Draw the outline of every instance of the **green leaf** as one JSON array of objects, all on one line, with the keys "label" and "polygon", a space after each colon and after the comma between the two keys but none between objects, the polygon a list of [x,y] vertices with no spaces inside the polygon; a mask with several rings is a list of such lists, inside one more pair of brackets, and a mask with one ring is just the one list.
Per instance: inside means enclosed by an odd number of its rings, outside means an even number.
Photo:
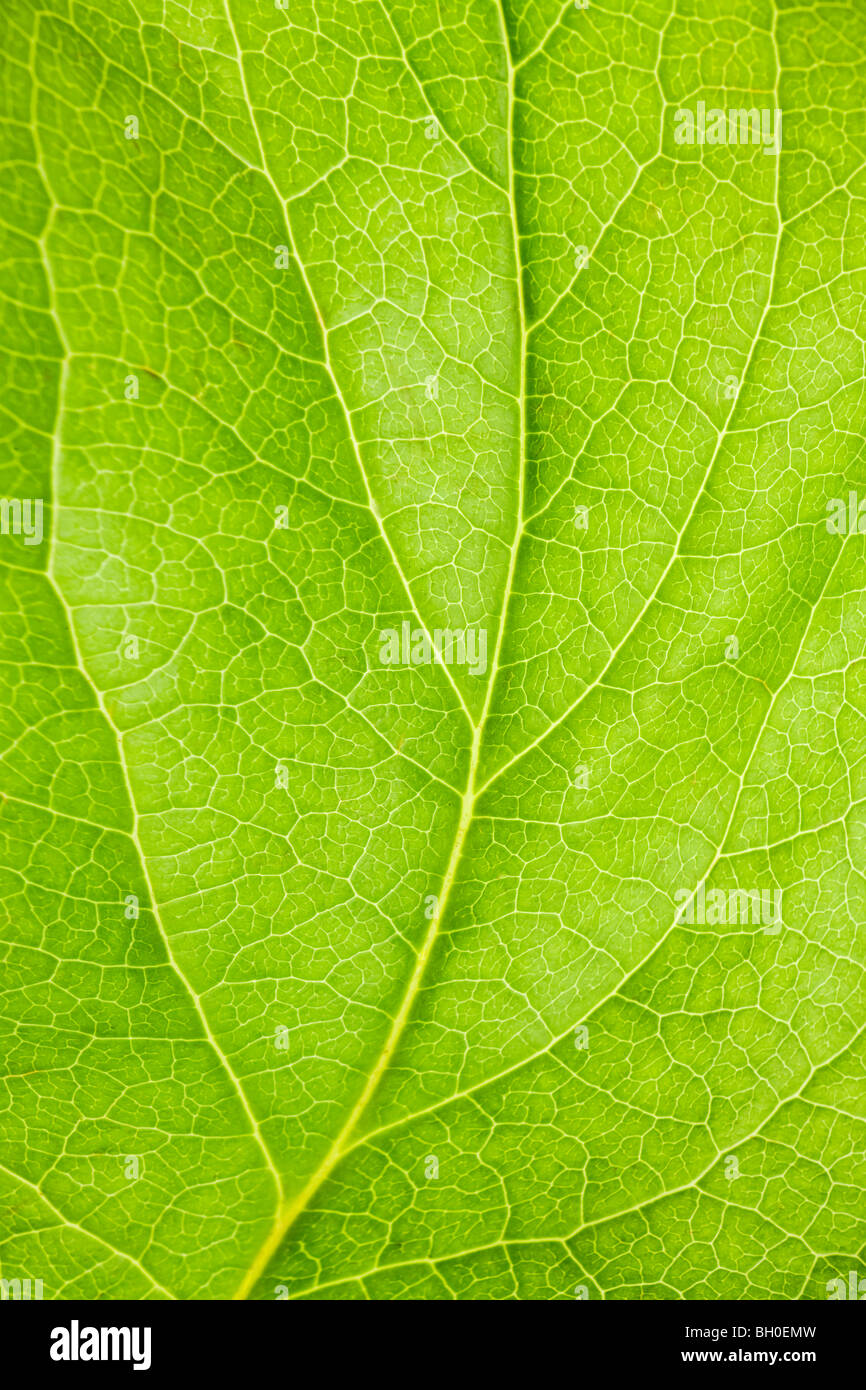
[{"label": "green leaf", "polygon": [[866,295],[866,15],[857,0],[806,7],[789,0],[588,0],[436,0],[213,0],[18,0],[4,9],[2,440],[0,816],[3,1278],[43,1279],[46,1298],[815,1298],[863,1264],[866,805],[864,334]]}]

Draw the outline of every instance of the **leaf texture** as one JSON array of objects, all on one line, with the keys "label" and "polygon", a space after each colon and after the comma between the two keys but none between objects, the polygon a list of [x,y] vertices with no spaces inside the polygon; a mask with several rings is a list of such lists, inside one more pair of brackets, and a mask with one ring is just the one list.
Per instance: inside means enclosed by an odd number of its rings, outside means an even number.
[{"label": "leaf texture", "polygon": [[[863,1260],[866,739],[864,548],[864,312],[866,284],[866,13],[860,0],[588,0],[356,0],[14,0],[2,14],[2,494],[45,501],[42,541],[5,522],[0,544],[0,803],[1,1274],[42,1279],[53,1298],[597,1299],[814,1298]],[[678,143],[676,111],[781,111],[781,142]],[[472,634],[478,659],[381,660],[386,634]],[[781,907],[769,920],[716,920],[695,904],[759,891]],[[847,530],[827,525],[833,499],[844,502]]]}]

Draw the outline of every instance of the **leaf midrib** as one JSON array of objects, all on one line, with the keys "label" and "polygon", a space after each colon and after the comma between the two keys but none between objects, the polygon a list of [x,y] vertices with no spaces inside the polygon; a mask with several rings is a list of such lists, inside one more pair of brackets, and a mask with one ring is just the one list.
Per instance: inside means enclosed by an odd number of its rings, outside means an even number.
[{"label": "leaf midrib", "polygon": [[[466,785],[461,801],[460,813],[434,913],[396,1015],[380,1053],[353,1108],[326,1155],[298,1196],[278,1210],[272,1227],[233,1297],[247,1299],[293,1224],[342,1157],[397,1048],[427,970],[456,879],[478,797],[477,776],[483,740],[499,665],[524,518],[524,489],[526,450],[526,356],[527,324],[516,204],[513,150],[514,128],[514,69],[507,27],[501,0],[495,0],[508,73],[507,126],[508,205],[519,320],[518,346],[519,362],[519,414],[516,517],[496,636],[481,714],[476,724],[447,665],[432,646],[473,730]],[[411,594],[410,586],[386,533],[363,464],[350,413],[331,362],[327,328],[296,245],[288,207],[271,172],[246,83],[242,52],[231,13],[230,0],[223,0],[235,47],[242,89],[261,156],[262,171],[269,182],[283,212],[289,244],[320,327],[326,368],[343,412],[372,513],[421,626],[428,630]]]}]

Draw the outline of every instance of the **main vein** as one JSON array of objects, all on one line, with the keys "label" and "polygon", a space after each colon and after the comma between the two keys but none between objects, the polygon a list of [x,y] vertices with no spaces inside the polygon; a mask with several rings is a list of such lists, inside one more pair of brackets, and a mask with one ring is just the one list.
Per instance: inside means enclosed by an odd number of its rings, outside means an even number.
[{"label": "main vein", "polygon": [[[461,802],[460,812],[435,911],[416,958],[416,962],[384,1044],[356,1102],[328,1152],[299,1194],[279,1209],[271,1229],[235,1293],[235,1299],[245,1299],[257,1284],[291,1227],[348,1150],[353,1135],[395,1053],[424,979],[457,876],[478,796],[477,775],[485,728],[495,687],[520,542],[523,533],[526,441],[526,359],[527,325],[515,191],[514,144],[515,72],[501,0],[496,3],[508,76],[507,136],[508,146],[508,206],[518,310],[519,403],[516,518],[490,670],[481,714],[477,722],[472,722],[472,739],[466,785]],[[261,155],[262,168],[283,208],[290,246],[321,327],[326,365],[345,416],[365,485],[369,488],[352,428],[351,418],[330,361],[327,331],[294,239],[287,205],[268,169],[266,156],[247,89],[241,50],[232,19],[229,0],[223,2],[234,39],[241,82]],[[371,509],[408,593],[409,588],[378,515],[371,493]]]}]

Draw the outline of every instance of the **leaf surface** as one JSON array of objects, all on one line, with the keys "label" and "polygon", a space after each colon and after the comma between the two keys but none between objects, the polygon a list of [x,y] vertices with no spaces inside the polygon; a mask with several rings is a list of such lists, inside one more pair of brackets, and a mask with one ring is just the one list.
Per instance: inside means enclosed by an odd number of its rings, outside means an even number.
[{"label": "leaf surface", "polygon": [[[549,0],[357,0],[208,0],[18,0],[4,13],[2,493],[46,503],[41,544],[3,528],[0,803],[3,1277],[43,1278],[50,1298],[813,1298],[859,1263],[863,1244],[866,570],[855,500],[864,496],[865,13],[857,0],[803,7],[790,0],[591,0],[586,10]],[[678,144],[675,112],[705,109],[781,111],[781,150],[762,143]],[[485,660],[381,661],[385,633],[483,635]],[[758,892],[781,906],[770,919],[696,920],[696,905]],[[827,506],[855,495],[853,529],[831,530]]]}]

